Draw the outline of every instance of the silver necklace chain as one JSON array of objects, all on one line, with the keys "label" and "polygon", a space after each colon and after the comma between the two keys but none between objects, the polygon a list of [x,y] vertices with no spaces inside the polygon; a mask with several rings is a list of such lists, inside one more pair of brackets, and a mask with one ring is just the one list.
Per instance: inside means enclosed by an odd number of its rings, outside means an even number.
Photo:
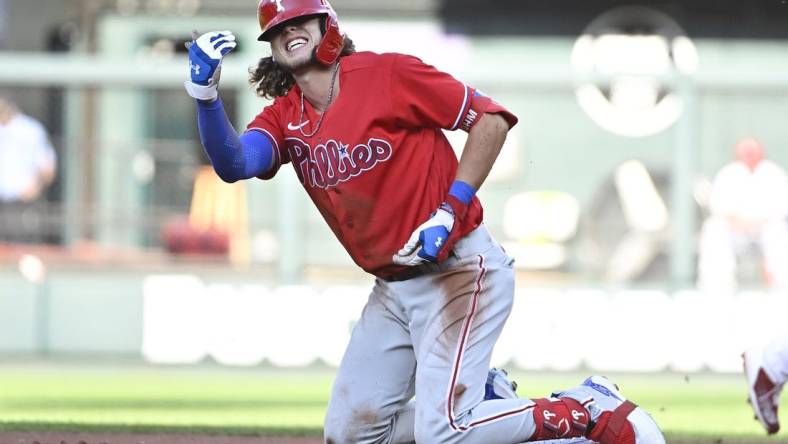
[{"label": "silver necklace chain", "polygon": [[[303,137],[310,138],[318,132],[323,119],[324,118],[333,99],[334,87],[339,68],[339,61],[337,61],[333,73],[326,106],[318,120],[313,131],[308,134],[304,131],[303,126],[299,127],[299,131]],[[302,89],[300,98],[301,102],[301,111],[300,113],[299,124],[304,122],[305,111],[304,94]]]}]

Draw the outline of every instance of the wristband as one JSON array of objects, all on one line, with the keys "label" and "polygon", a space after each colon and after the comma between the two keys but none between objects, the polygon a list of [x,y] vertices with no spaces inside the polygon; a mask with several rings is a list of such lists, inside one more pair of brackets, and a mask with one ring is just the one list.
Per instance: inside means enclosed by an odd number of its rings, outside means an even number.
[{"label": "wristband", "polygon": [[451,186],[448,194],[454,197],[467,206],[471,201],[476,192],[476,190],[469,184],[465,182],[459,180],[455,180]]}]

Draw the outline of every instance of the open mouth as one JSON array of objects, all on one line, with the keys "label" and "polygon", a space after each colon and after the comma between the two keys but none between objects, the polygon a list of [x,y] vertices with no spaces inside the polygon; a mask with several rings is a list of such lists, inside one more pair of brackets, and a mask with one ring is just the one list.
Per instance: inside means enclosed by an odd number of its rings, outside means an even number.
[{"label": "open mouth", "polygon": [[293,51],[298,49],[304,46],[306,46],[307,42],[308,41],[304,38],[297,38],[287,43],[286,47],[287,51]]}]

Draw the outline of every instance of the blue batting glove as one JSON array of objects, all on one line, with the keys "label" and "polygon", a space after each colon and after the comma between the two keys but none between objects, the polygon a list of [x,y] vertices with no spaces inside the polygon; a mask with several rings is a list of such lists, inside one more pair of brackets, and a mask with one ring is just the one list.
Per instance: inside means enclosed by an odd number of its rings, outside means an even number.
[{"label": "blue batting glove", "polygon": [[412,266],[427,262],[437,263],[440,252],[445,245],[454,224],[455,218],[454,212],[451,206],[445,203],[435,211],[429,219],[414,230],[410,238],[400,251],[393,258],[393,262],[400,265]]},{"label": "blue batting glove", "polygon": [[426,262],[437,263],[444,261],[449,255],[452,245],[447,249],[447,243],[453,243],[457,241],[456,237],[451,239],[452,230],[456,220],[463,220],[476,191],[470,184],[456,179],[452,184],[446,199],[427,221],[416,228],[407,242],[391,259],[395,264],[410,266],[418,265]]},{"label": "blue batting glove", "polygon": [[236,47],[236,37],[229,31],[213,31],[195,37],[191,44],[187,44],[188,48],[190,71],[190,81],[185,82],[187,93],[194,98],[202,100],[215,100],[218,95],[218,83],[222,58]]}]

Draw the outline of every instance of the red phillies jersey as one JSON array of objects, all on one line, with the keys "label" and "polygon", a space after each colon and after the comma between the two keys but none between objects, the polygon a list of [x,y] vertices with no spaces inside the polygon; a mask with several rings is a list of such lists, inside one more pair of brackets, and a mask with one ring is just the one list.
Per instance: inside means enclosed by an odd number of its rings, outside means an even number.
[{"label": "red phillies jersey", "polygon": [[[273,168],[263,179],[272,178],[283,163],[292,163],[299,180],[330,227],[356,263],[369,273],[385,278],[402,271],[404,267],[393,264],[392,257],[406,242],[415,228],[428,219],[445,198],[455,177],[458,161],[441,129],[470,129],[482,113],[499,113],[513,126],[517,121],[516,117],[499,105],[445,73],[441,72],[412,56],[363,52],[340,58],[339,82],[340,92],[326,112],[318,132],[310,138],[300,133],[310,134],[320,117],[306,99],[304,120],[299,122],[301,111],[301,92],[297,85],[284,97],[278,97],[248,124],[248,130],[262,131],[272,139],[275,151]],[[482,222],[482,205],[474,196],[463,224],[453,227],[464,236]]]}]

